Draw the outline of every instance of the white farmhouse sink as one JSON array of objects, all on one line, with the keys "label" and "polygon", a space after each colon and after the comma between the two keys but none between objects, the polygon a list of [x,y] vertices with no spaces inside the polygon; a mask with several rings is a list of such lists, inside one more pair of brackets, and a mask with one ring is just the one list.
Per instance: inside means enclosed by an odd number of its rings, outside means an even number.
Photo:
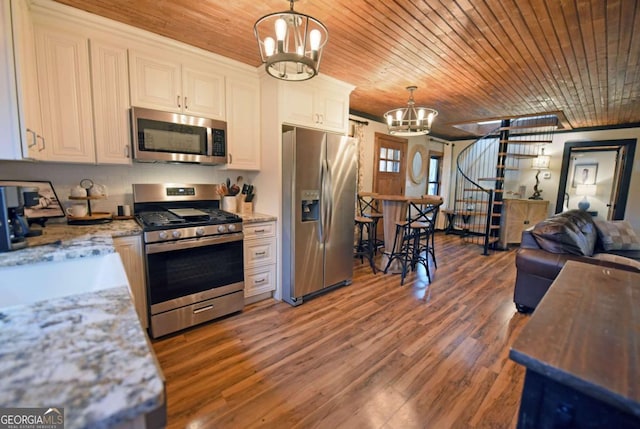
[{"label": "white farmhouse sink", "polygon": [[48,262],[0,268],[0,308],[8,306],[30,304],[41,301],[121,286],[128,286],[128,280],[118,252],[106,255],[55,262]]}]

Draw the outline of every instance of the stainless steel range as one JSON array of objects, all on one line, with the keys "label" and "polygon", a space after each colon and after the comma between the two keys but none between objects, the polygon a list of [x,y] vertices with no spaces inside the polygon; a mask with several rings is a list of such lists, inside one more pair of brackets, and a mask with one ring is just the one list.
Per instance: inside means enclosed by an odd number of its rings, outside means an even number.
[{"label": "stainless steel range", "polygon": [[241,310],[244,305],[244,285],[242,221],[240,217],[220,209],[217,185],[205,184],[133,184],[133,191],[135,216],[143,228],[147,278],[147,292],[151,337],[156,338]]}]

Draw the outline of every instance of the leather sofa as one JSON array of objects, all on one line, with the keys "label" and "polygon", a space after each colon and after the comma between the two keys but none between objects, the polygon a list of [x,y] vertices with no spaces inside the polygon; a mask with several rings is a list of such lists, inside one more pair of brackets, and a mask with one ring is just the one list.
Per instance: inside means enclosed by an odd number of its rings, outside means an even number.
[{"label": "leather sofa", "polygon": [[587,212],[579,210],[571,210],[552,216],[523,232],[521,243],[516,255],[517,274],[514,292],[514,302],[518,311],[524,313],[533,311],[536,307],[559,273],[566,261],[571,260],[631,271],[640,271],[640,242],[627,221],[595,221]]}]

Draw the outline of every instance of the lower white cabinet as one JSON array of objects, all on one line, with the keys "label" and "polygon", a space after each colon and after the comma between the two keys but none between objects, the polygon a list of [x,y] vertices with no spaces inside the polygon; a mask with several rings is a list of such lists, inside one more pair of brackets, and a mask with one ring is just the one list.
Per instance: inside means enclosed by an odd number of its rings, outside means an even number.
[{"label": "lower white cabinet", "polygon": [[275,221],[263,222],[243,224],[244,236],[244,260],[245,282],[245,298],[251,297],[268,292],[274,291],[277,283],[276,279],[277,245],[275,232],[276,230],[276,225]]},{"label": "lower white cabinet", "polygon": [[144,329],[148,328],[145,278],[144,257],[141,236],[125,236],[123,237],[114,237],[113,240],[115,249],[121,258],[128,278],[133,301],[141,323]]}]

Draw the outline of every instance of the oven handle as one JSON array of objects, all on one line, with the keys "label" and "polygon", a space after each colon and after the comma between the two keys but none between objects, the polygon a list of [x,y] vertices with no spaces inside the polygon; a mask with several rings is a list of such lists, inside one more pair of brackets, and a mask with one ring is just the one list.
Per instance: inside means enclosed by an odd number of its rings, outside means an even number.
[{"label": "oven handle", "polygon": [[243,238],[243,233],[239,233],[225,234],[226,235],[199,238],[187,239],[175,241],[147,244],[145,248],[147,254],[151,254],[200,247],[237,241],[241,241]]}]

